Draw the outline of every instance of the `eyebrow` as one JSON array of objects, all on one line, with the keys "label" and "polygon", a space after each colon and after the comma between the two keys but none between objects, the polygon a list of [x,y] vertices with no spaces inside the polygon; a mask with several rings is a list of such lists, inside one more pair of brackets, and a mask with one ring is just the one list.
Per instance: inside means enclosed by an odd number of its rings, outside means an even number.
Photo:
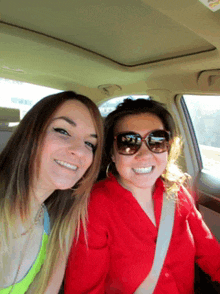
[{"label": "eyebrow", "polygon": [[[56,118],[55,118],[51,121],[53,121],[61,119],[65,121],[71,125],[72,126],[77,126],[77,125],[74,121],[69,118],[65,116],[61,116]],[[97,135],[95,134],[90,134],[91,137],[97,138]]]},{"label": "eyebrow", "polygon": [[60,119],[64,120],[68,123],[73,126],[77,126],[77,125],[74,121],[69,118],[65,116],[61,116],[56,118],[55,118],[51,121],[59,120]]}]

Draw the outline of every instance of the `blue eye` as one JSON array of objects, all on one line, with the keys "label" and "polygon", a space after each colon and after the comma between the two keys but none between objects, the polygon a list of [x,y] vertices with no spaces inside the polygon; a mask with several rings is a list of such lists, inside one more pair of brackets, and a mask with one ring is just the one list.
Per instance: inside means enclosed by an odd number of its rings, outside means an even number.
[{"label": "blue eye", "polygon": [[86,141],[85,143],[88,147],[89,145],[89,149],[90,147],[93,153],[94,153],[96,149],[96,146],[90,142]]},{"label": "blue eye", "polygon": [[60,128],[53,128],[55,132],[57,132],[64,135],[70,136],[68,132],[64,129]]}]

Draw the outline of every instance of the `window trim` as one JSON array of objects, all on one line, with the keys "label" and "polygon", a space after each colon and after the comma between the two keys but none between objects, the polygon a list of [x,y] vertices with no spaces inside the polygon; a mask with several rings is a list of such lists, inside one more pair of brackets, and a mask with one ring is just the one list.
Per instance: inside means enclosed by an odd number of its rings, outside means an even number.
[{"label": "window trim", "polygon": [[[180,105],[183,116],[181,118],[187,126],[189,134],[191,137],[191,144],[193,145],[194,149],[195,158],[197,158],[198,170],[195,176],[194,182],[194,186],[196,190],[198,198],[199,199],[198,204],[210,209],[215,212],[220,213],[220,175],[218,176],[211,172],[203,168],[202,159],[197,138],[191,118],[190,114],[184,99],[184,93],[176,100],[177,106]],[[190,142],[187,147],[189,150],[190,146]]]},{"label": "window trim", "polygon": [[202,159],[198,142],[196,135],[196,134],[192,121],[189,111],[183,96],[185,95],[182,95],[180,99],[180,103],[183,111],[184,117],[185,115],[185,120],[187,124],[188,128],[192,141],[192,142],[194,149],[197,160],[198,165],[200,172],[203,168],[203,164]]}]

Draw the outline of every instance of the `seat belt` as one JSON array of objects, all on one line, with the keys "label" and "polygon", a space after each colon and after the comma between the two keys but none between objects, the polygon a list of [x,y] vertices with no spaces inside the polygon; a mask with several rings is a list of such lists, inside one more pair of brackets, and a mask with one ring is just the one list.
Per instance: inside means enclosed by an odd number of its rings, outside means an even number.
[{"label": "seat belt", "polygon": [[171,238],[173,228],[175,211],[175,203],[176,205],[175,197],[167,199],[166,195],[164,193],[163,197],[163,201],[161,217],[159,228],[157,241],[154,259],[153,264],[151,270],[149,274],[146,278],[140,285],[134,293],[135,294],[152,294],[155,288],[162,268],[167,252]]}]

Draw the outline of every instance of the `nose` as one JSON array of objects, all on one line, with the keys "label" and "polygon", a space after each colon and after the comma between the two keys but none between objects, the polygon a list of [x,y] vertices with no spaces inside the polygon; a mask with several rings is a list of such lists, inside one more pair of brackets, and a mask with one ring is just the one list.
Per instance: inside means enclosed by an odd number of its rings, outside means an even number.
[{"label": "nose", "polygon": [[79,156],[83,156],[85,152],[84,146],[84,142],[83,142],[79,139],[75,139],[71,141],[68,147],[68,151],[70,154],[74,154]]},{"label": "nose", "polygon": [[153,156],[152,153],[147,146],[145,142],[142,142],[142,144],[140,148],[136,154],[136,156],[139,160],[140,157],[142,160],[142,157],[149,157]]}]

